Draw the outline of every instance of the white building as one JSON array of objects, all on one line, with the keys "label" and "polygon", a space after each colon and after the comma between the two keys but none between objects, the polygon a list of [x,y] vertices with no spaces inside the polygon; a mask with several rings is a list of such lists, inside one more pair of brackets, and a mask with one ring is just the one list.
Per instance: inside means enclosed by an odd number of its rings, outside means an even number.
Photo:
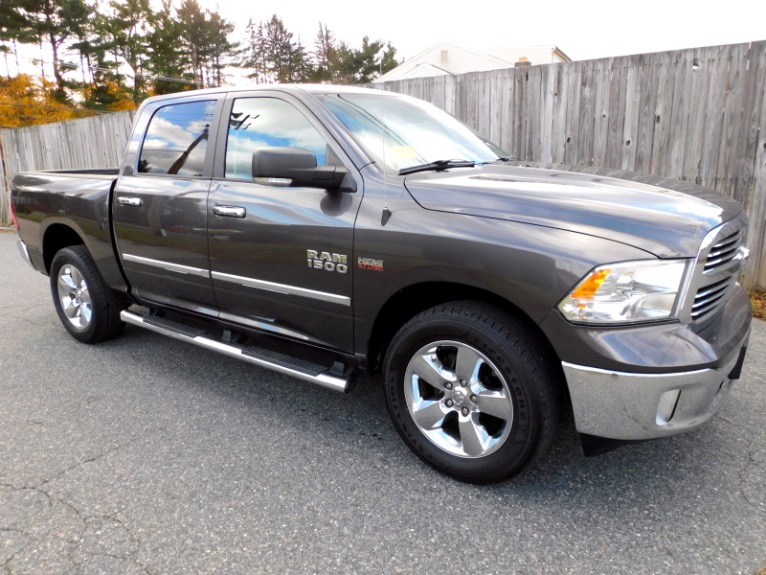
[{"label": "white building", "polygon": [[510,68],[520,65],[524,66],[572,61],[568,56],[555,46],[542,45],[534,46],[499,47],[492,49],[489,54],[480,53],[446,42],[442,42],[427,49],[404,62],[373,82],[378,83],[406,79],[460,74]]}]

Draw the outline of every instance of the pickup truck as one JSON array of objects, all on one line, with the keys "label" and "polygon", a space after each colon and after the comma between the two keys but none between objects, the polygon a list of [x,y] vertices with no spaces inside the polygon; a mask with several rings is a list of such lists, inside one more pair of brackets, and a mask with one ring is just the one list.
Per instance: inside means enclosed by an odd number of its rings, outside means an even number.
[{"label": "pickup truck", "polygon": [[438,108],[403,95],[348,87],[275,85],[248,89],[214,89],[150,98],[140,108],[119,169],[20,173],[12,181],[12,205],[22,256],[38,271],[49,276],[53,303],[65,329],[81,342],[94,343],[119,335],[128,323],[341,392],[349,391],[359,370],[378,374],[394,426],[412,451],[430,466],[460,481],[489,484],[510,478],[550,447],[563,412],[570,410],[587,456],[629,441],[658,438],[694,429],[711,419],[742,369],[750,330],[751,305],[737,278],[746,256],[746,218],[740,203],[693,184],[631,174],[525,166]]}]

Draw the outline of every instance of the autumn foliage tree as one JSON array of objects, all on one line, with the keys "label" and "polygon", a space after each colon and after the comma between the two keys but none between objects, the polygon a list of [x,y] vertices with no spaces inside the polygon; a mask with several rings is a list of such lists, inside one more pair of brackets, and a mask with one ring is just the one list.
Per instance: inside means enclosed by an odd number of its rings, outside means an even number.
[{"label": "autumn foliage tree", "polygon": [[76,109],[59,101],[56,95],[56,84],[48,81],[42,82],[29,75],[23,74],[10,79],[0,78],[0,128],[13,128],[76,119],[97,113],[89,110]]}]

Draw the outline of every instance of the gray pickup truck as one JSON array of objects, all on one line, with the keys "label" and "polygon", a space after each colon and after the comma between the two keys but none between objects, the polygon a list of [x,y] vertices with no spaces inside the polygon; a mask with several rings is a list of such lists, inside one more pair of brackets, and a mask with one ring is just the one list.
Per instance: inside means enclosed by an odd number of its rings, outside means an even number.
[{"label": "gray pickup truck", "polygon": [[563,409],[571,409],[587,455],[621,442],[657,438],[697,428],[714,414],[742,369],[750,328],[750,302],[736,279],[746,257],[746,218],[739,203],[697,186],[650,177],[523,166],[444,112],[419,100],[385,92],[328,86],[271,86],[258,89],[217,89],[150,98],[139,109],[120,169],[21,173],[12,180],[12,201],[21,254],[35,269],[49,276],[54,305],[66,330],[81,342],[94,343],[116,336],[129,323],[342,392],[350,391],[358,369],[381,373],[388,411],[403,440],[424,462],[459,480],[485,484],[507,479],[542,454],[551,443]]}]

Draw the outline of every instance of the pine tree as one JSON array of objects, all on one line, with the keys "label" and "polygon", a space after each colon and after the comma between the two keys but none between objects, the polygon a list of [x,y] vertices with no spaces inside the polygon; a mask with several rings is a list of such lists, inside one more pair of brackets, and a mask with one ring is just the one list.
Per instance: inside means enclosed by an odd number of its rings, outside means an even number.
[{"label": "pine tree", "polygon": [[309,57],[303,45],[298,41],[293,41],[293,34],[287,30],[283,22],[277,15],[273,15],[270,20],[265,23],[260,23],[256,27],[251,20],[248,25],[249,42],[245,52],[246,57],[241,66],[251,70],[249,76],[259,82],[297,83],[306,81],[311,77],[313,71]]},{"label": "pine tree", "polygon": [[328,82],[333,81],[337,73],[338,63],[337,43],[334,35],[327,26],[320,22],[318,31],[315,40],[313,56],[315,63],[312,80],[319,83]]},{"label": "pine tree", "polygon": [[147,36],[148,60],[146,67],[154,75],[153,84],[153,93],[158,94],[166,94],[195,87],[194,76],[189,55],[181,46],[178,40],[183,33],[183,26],[174,14],[172,7],[172,0],[163,0],[162,8],[153,14],[150,21],[151,31]]},{"label": "pine tree", "polygon": [[38,42],[47,45],[51,51],[51,61],[56,85],[55,96],[62,102],[67,101],[66,84],[61,65],[61,53],[66,42],[85,26],[88,15],[88,10],[83,0],[10,0],[7,8],[11,14],[10,24],[16,28],[18,34],[15,39],[23,43],[31,43],[33,37]]}]

